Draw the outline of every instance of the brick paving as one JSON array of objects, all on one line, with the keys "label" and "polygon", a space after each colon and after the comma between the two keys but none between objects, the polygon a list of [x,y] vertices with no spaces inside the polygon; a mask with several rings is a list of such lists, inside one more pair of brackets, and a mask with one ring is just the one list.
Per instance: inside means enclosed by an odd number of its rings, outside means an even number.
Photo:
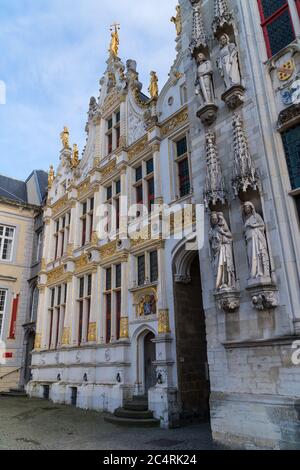
[{"label": "brick paving", "polygon": [[57,405],[47,401],[35,399],[22,398],[0,397],[0,450],[215,450],[219,449],[212,441],[210,430],[208,424],[195,424],[172,430],[164,430],[157,428],[126,428],[106,423],[102,413],[80,410],[66,405]]}]

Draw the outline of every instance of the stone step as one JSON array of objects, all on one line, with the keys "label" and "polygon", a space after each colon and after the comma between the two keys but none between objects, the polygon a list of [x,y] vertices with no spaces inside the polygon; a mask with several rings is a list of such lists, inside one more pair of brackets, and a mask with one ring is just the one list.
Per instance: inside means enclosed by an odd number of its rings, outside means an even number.
[{"label": "stone step", "polygon": [[145,403],[146,401],[148,404],[148,396],[146,395],[135,395],[137,396],[133,396],[132,401],[135,402],[141,402]]},{"label": "stone step", "polygon": [[143,411],[127,410],[123,408],[118,408],[114,413],[115,416],[120,418],[137,419],[153,419],[153,412],[148,410],[147,411]]},{"label": "stone step", "polygon": [[128,427],[158,427],[160,424],[158,420],[154,419],[138,419],[126,418],[122,418],[112,415],[106,415],[104,418],[105,421],[116,425]]},{"label": "stone step", "polygon": [[5,397],[27,397],[27,394],[24,392],[15,392],[10,391],[6,392],[0,392],[0,396]]},{"label": "stone step", "polygon": [[125,410],[134,411],[148,411],[148,402],[137,402],[131,401],[133,402],[126,402],[123,407]]}]

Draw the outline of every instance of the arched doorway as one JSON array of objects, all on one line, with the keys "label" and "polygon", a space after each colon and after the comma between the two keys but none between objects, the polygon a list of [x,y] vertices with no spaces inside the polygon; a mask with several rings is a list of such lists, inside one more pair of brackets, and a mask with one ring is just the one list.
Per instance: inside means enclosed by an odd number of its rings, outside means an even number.
[{"label": "arched doorway", "polygon": [[139,387],[135,391],[140,395],[147,395],[150,388],[154,387],[156,384],[156,369],[155,365],[156,355],[156,346],[153,340],[155,339],[155,335],[150,329],[144,329],[139,335],[137,339],[137,378],[136,383]]},{"label": "arched doorway", "polygon": [[186,251],[184,247],[175,254],[173,267],[174,279],[174,296],[175,312],[176,334],[176,343],[179,397],[180,397],[181,419],[188,420],[192,419],[209,420],[209,404],[210,388],[207,355],[207,346],[205,317],[202,299],[202,289],[198,251]]},{"label": "arched doorway", "polygon": [[145,392],[148,393],[149,389],[156,385],[156,370],[154,364],[155,359],[156,361],[156,350],[155,345],[152,340],[155,338],[154,334],[150,331],[146,336],[144,340],[144,365],[145,387]]}]

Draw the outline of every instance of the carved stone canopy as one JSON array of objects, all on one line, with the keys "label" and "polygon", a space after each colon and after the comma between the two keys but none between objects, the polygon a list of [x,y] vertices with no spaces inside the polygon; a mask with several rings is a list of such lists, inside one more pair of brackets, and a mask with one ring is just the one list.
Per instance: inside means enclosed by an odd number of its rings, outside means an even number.
[{"label": "carved stone canopy", "polygon": [[216,206],[217,203],[225,204],[226,200],[226,194],[224,180],[223,180],[221,164],[218,153],[216,143],[216,136],[214,132],[210,131],[206,133],[206,151],[207,169],[206,182],[204,196],[205,204],[207,208],[210,206]]},{"label": "carved stone canopy", "polygon": [[222,34],[228,32],[228,30],[232,29],[233,21],[233,16],[229,9],[228,5],[227,0],[215,0],[214,9],[214,17],[212,25],[212,29],[216,37],[218,37]]},{"label": "carved stone canopy", "polygon": [[208,38],[203,21],[201,9],[202,6],[200,2],[194,3],[193,8],[193,22],[192,39],[190,44],[190,48],[192,56],[196,57],[199,52],[203,52],[208,53]]}]

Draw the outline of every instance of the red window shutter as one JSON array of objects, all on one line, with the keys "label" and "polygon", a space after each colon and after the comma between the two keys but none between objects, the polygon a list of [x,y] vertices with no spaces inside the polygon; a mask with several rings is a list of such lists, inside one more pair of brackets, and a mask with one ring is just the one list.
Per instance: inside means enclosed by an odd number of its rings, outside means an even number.
[{"label": "red window shutter", "polygon": [[15,298],[13,300],[12,313],[10,326],[9,337],[8,339],[13,340],[15,339],[16,329],[16,324],[18,309],[19,299],[20,295],[18,293]]}]

